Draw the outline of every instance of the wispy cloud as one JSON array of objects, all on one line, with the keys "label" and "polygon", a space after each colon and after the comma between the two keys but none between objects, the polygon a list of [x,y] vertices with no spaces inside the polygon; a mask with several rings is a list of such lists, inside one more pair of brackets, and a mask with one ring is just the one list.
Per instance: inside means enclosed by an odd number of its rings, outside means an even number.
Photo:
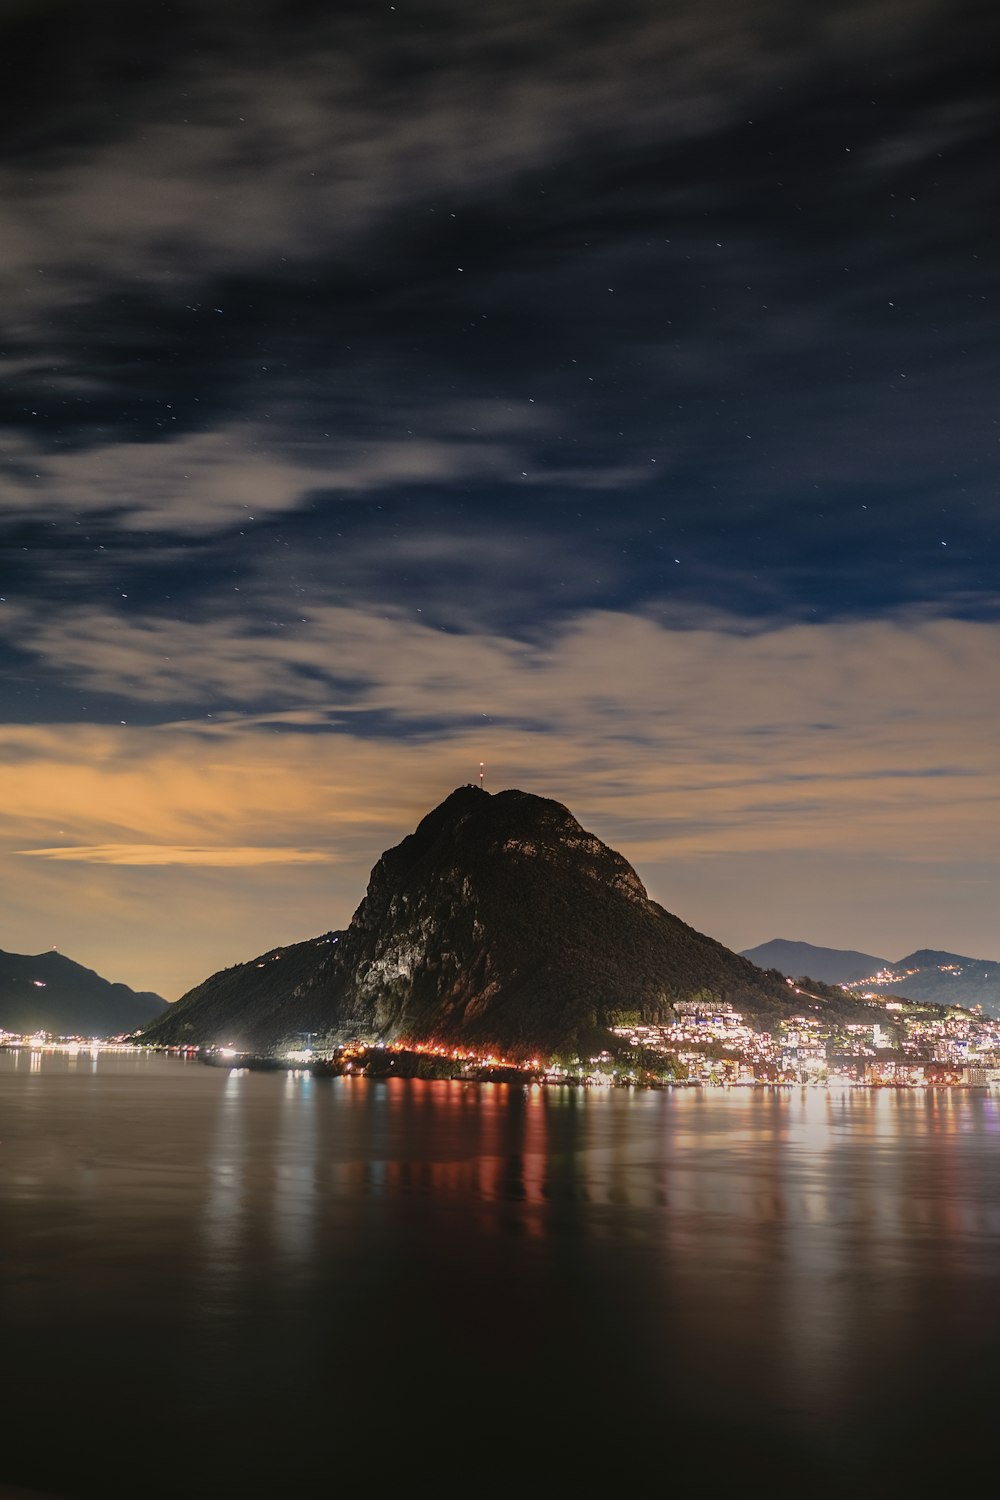
[{"label": "wispy cloud", "polygon": [[144,844],[108,844],[104,845],[24,849],[15,851],[19,855],[58,861],[111,865],[142,866],[189,865],[193,866],[242,867],[281,864],[311,864],[328,863],[334,857],[331,853],[281,847],[251,847],[175,846]]},{"label": "wispy cloud", "polygon": [[[183,286],[209,273],[363,246],[401,209],[436,197],[477,199],[528,170],[542,170],[593,141],[619,140],[637,146],[667,130],[689,140],[714,131],[740,111],[748,95],[769,83],[795,76],[812,58],[811,40],[777,13],[767,31],[735,0],[714,6],[711,17],[689,10],[626,13],[603,25],[585,0],[564,0],[535,11],[513,0],[477,8],[446,6],[432,39],[402,13],[391,22],[412,56],[405,99],[382,65],[382,35],[332,15],[290,49],[274,34],[265,64],[247,39],[244,16],[220,6],[203,22],[228,64],[205,69],[200,28],[180,25],[164,45],[161,78],[147,77],[140,104],[69,151],[31,162],[32,176],[11,170],[4,187],[6,245],[17,277],[33,270],[21,308],[71,302],[101,282],[142,279]],[[825,38],[832,50],[853,53],[894,32],[904,48],[938,6],[898,8],[883,1],[855,12],[855,24]]]},{"label": "wispy cloud", "polygon": [[871,723],[898,727],[901,745],[916,749],[908,727],[921,725],[920,756],[945,765],[960,725],[993,723],[1000,647],[1000,625],[915,613],[892,620],[761,626],[751,632],[739,619],[669,611],[666,627],[643,615],[587,610],[529,636],[441,630],[409,614],[318,603],[298,618],[274,599],[264,602],[263,625],[250,628],[239,609],[221,606],[201,624],[137,612],[130,617],[92,606],[53,615],[10,606],[7,618],[20,649],[92,691],[161,704],[198,702],[210,715],[311,710],[335,727],[344,714],[379,713],[400,727],[410,724],[463,725],[473,716],[589,735],[596,724],[639,739],[689,740],[710,733],[711,754],[724,756],[729,724],[741,735],[740,759],[753,744],[766,744],[768,757],[785,734],[826,743],[814,724],[864,743]]},{"label": "wispy cloud", "polygon": [[574,786],[584,807],[629,824],[634,844],[657,853],[853,846],[863,834],[876,847],[979,850],[984,838],[984,811],[999,795],[994,746],[1000,736],[1000,625],[935,619],[786,627],[746,634],[731,623],[670,630],[640,617],[586,613],[540,641],[446,633],[403,619],[329,608],[308,629],[256,639],[215,621],[210,630],[71,619],[34,640],[105,691],[145,684],[163,700],[196,689],[216,704],[213,713],[155,728],[5,729],[0,740],[8,791],[6,820],[21,849],[151,845],[190,850],[272,848],[269,825],[282,828],[281,849],[323,853],[379,833],[401,808],[420,806],[485,756],[503,777],[564,796]]}]

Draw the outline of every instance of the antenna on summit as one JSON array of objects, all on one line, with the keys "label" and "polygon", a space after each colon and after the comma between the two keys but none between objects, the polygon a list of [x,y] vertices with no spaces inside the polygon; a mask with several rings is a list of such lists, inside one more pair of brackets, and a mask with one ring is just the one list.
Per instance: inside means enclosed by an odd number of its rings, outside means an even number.
[{"label": "antenna on summit", "polygon": [[480,762],[479,767],[479,783],[480,789],[484,789],[485,767],[485,763]]}]

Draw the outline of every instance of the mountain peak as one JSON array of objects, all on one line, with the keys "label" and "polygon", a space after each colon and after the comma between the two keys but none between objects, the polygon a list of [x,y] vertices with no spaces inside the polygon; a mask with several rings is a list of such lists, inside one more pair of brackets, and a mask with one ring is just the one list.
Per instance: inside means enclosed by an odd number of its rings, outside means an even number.
[{"label": "mountain peak", "polygon": [[624,858],[582,827],[567,807],[557,801],[512,788],[490,794],[476,785],[460,786],[422,819],[413,833],[384,854],[373,869],[368,893],[354,920],[368,920],[368,905],[378,898],[386,883],[406,887],[432,876],[432,872],[444,867],[464,870],[467,876],[478,870],[484,879],[495,878],[504,868],[515,879],[514,866],[528,860],[563,866],[565,875],[586,875],[595,880],[601,880],[636,901],[648,901],[647,893],[635,872]]},{"label": "mountain peak", "polygon": [[948,966],[978,964],[996,967],[996,961],[981,959],[973,959],[967,956],[941,950],[920,949],[908,954],[899,960],[893,967],[903,969],[943,968]]},{"label": "mountain peak", "polygon": [[743,951],[743,955],[762,968],[773,968],[792,977],[808,976],[823,983],[842,984],[858,981],[875,974],[889,965],[884,958],[854,950],[844,950],[821,947],[809,943],[779,938]]},{"label": "mountain peak", "polygon": [[554,826],[561,823],[579,826],[569,809],[559,802],[514,788],[493,793],[478,785],[470,783],[458,787],[422,818],[415,831],[417,836],[425,829],[432,829],[452,823],[464,823],[470,816],[478,819],[482,827],[521,822]]}]

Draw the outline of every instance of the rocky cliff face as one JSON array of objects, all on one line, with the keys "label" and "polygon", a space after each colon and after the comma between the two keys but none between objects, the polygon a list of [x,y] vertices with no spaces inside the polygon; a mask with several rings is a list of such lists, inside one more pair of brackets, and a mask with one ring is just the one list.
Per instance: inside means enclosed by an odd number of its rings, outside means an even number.
[{"label": "rocky cliff face", "polygon": [[274,1047],[295,1033],[311,1032],[335,1041],[349,1038],[431,1040],[497,1047],[512,1055],[557,1051],[596,1037],[622,1013],[667,1019],[674,1001],[703,991],[754,1012],[788,1004],[782,983],[652,903],[628,861],[583,829],[562,804],[514,790],[492,795],[470,785],[460,788],[424,818],[414,833],[383,855],[372,871],[367,893],[347,930],[285,951],[279,963],[270,955],[208,980],[146,1033],[152,1041],[232,1041],[244,1047]]}]

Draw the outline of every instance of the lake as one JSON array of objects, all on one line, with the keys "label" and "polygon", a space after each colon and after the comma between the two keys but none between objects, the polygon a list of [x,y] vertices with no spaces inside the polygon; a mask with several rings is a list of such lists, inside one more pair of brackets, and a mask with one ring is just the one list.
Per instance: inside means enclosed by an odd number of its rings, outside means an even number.
[{"label": "lake", "polygon": [[233,1072],[157,1055],[35,1055],[0,1051],[0,1258],[4,1391],[0,1408],[0,1481],[64,1497],[240,1495],[419,1479],[447,1492],[481,1485],[722,1484],[766,1481],[772,1493],[892,1493],[965,1471],[977,1450],[990,1451],[1000,1339],[1000,1097],[984,1093],[785,1090],[595,1091]]}]

